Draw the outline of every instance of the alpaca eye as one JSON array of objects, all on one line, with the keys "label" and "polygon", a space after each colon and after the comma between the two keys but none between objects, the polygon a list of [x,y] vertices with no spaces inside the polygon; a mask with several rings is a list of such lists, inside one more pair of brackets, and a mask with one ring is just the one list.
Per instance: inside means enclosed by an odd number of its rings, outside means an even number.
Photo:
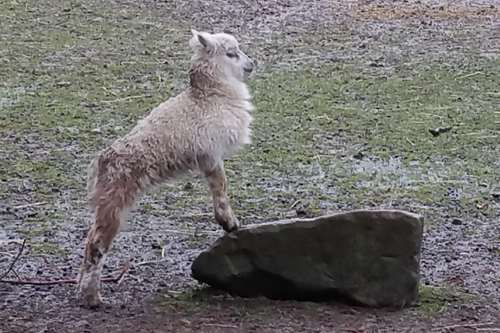
[{"label": "alpaca eye", "polygon": [[232,53],[228,52],[227,54],[226,52],[226,56],[230,58],[237,58],[238,56],[238,54],[236,53]]}]

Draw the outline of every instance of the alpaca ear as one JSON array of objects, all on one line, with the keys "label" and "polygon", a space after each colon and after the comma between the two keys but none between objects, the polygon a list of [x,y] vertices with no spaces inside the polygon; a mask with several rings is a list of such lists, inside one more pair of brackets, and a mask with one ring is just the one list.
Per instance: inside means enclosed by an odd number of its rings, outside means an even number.
[{"label": "alpaca ear", "polygon": [[193,29],[191,29],[191,31],[194,37],[197,38],[198,41],[207,51],[208,52],[212,51],[214,48],[214,46],[210,38],[209,34],[203,32],[199,32]]},{"label": "alpaca ear", "polygon": [[194,38],[195,36],[197,38],[199,34],[199,32],[197,30],[193,29],[191,29],[191,32]]},{"label": "alpaca ear", "polygon": [[200,34],[198,34],[198,39],[201,44],[207,49],[210,48],[211,45],[207,39]]}]

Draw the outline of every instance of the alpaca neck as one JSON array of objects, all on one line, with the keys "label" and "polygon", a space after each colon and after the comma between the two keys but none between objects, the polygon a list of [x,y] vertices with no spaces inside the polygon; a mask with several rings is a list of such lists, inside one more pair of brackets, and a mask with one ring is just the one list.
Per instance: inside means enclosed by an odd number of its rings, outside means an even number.
[{"label": "alpaca neck", "polygon": [[198,91],[198,94],[206,96],[216,95],[217,96],[224,96],[233,99],[241,99],[246,100],[250,98],[250,95],[247,87],[245,83],[240,81],[235,78],[227,77],[229,76],[214,65],[208,61],[194,62],[189,71],[189,85],[191,90]]}]

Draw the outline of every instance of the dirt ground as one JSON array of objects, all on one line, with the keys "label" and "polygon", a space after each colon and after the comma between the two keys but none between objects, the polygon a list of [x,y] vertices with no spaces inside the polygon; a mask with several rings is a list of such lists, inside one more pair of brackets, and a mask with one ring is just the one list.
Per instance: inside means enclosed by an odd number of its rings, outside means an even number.
[{"label": "dirt ground", "polygon": [[[396,208],[424,214],[426,224],[422,256],[420,300],[410,308],[394,310],[365,309],[334,303],[302,303],[235,298],[202,288],[190,276],[191,261],[223,233],[212,219],[210,198],[203,180],[196,176],[158,187],[140,200],[115,242],[104,269],[105,275],[116,278],[127,261],[132,264],[122,281],[103,283],[104,306],[98,310],[82,309],[72,284],[28,285],[0,282],[0,332],[459,332],[500,331],[500,206],[496,187],[500,179],[498,134],[500,95],[500,21],[497,1],[404,1],[192,0],[153,1],[31,0],[0,0],[0,275],[9,280],[54,281],[73,279],[81,260],[85,236],[91,222],[85,199],[85,170],[91,155],[131,128],[152,107],[183,89],[190,53],[188,46],[189,29],[230,32],[237,36],[246,52],[257,61],[257,72],[248,80],[256,105],[253,143],[227,162],[230,201],[244,225],[294,216],[311,216],[359,208]],[[452,131],[433,137],[428,128],[452,125]]]}]

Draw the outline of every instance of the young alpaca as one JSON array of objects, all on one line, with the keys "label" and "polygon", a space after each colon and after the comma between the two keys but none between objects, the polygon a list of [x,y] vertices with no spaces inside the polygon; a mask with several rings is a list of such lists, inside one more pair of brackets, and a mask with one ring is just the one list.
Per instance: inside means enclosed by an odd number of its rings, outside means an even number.
[{"label": "young alpaca", "polygon": [[186,90],[156,107],[125,136],[116,140],[110,147],[101,151],[90,163],[88,185],[89,201],[94,214],[94,223],[87,236],[84,258],[77,277],[78,287],[82,295],[84,307],[98,307],[102,301],[99,290],[102,267],[113,240],[119,229],[122,219],[141,194],[154,185],[192,171],[199,171],[206,179],[212,195],[215,221],[228,233],[239,228],[240,223],[231,209],[226,192],[226,178],[223,160],[229,157],[250,141],[252,116],[248,113],[254,108],[250,101],[251,95],[243,79],[253,71],[254,63],[240,50],[235,37],[223,33],[213,34],[192,30],[193,35],[189,42],[194,53],[189,71],[189,85]]}]

